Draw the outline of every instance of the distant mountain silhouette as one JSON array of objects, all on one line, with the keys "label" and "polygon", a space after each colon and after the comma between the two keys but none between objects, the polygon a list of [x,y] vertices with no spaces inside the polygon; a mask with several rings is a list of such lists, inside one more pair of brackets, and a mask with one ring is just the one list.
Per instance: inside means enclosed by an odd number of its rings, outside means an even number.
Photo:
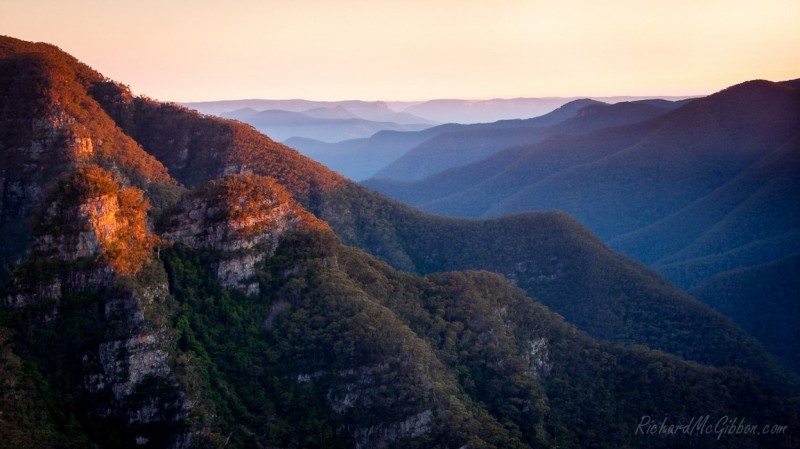
[{"label": "distant mountain silhouette", "polygon": [[[437,99],[411,105],[402,110],[406,112],[444,123],[460,123],[464,124],[494,122],[501,120],[528,118],[542,115],[580,97],[545,97],[541,98],[522,98],[479,100],[445,99]],[[642,100],[648,97],[592,97],[598,101],[612,103]],[[681,100],[687,97],[662,97],[671,100]]]},{"label": "distant mountain silhouette", "polygon": [[484,159],[497,152],[515,146],[536,143],[552,136],[564,134],[580,134],[607,127],[633,123],[655,117],[680,106],[685,102],[655,101],[651,102],[624,102],[611,105],[591,100],[575,100],[546,115],[526,120],[506,120],[491,124],[471,125],[440,134],[411,149],[396,161],[383,168],[373,176],[378,179],[416,180],[448,169]]},{"label": "distant mountain silhouette", "polygon": [[570,101],[568,98],[537,98],[523,99],[512,99],[478,100],[442,99],[430,100],[420,104],[408,107],[405,112],[426,117],[442,122],[465,123],[493,122],[499,120],[521,117],[529,117],[542,115]]},{"label": "distant mountain silhouette", "polygon": [[[388,166],[393,167],[396,160],[424,142],[451,133],[503,129],[521,127],[532,128],[554,124],[572,117],[584,106],[599,102],[583,99],[573,101],[545,115],[529,119],[505,120],[492,123],[462,124],[445,124],[415,132],[396,132],[388,131],[380,132],[369,138],[348,140],[334,143],[329,143],[300,138],[290,139],[285,142],[310,157],[354,180],[364,180],[374,176],[381,169],[389,170]],[[459,153],[450,158],[444,156],[437,159],[448,164],[460,165],[475,158],[467,159],[466,153]],[[426,167],[418,167],[414,157],[404,157],[399,163],[403,167],[408,163],[413,164],[412,172],[417,169],[426,171]],[[504,148],[499,142],[497,145],[483,145],[483,147]]]},{"label": "distant mountain silhouette", "polygon": [[271,109],[260,111],[248,107],[221,114],[222,117],[236,119],[252,125],[262,132],[282,141],[294,137],[302,137],[334,142],[350,139],[370,136],[382,130],[406,130],[411,131],[424,129],[430,126],[423,124],[401,124],[390,122],[380,122],[361,119],[341,106],[336,106],[332,108],[317,108],[301,112],[296,112],[277,109]]},{"label": "distant mountain silhouette", "polygon": [[321,119],[349,119],[360,118],[343,107],[338,105],[330,108],[323,107],[302,111],[302,114],[309,117]]},{"label": "distant mountain silhouette", "polygon": [[283,100],[268,100],[254,99],[252,100],[229,100],[181,103],[185,106],[203,113],[220,116],[226,113],[245,108],[250,108],[257,111],[270,110],[283,110],[293,112],[302,112],[319,109],[332,109],[341,108],[358,117],[365,120],[403,124],[418,124],[435,125],[437,122],[403,112],[398,112],[390,108],[386,102],[378,101],[371,102],[354,100],[342,101]]},{"label": "distant mountain silhouette", "polygon": [[428,138],[433,132],[415,131],[380,131],[368,138],[353,139],[332,143],[311,139],[298,137],[287,139],[284,143],[298,150],[305,155],[325,165],[329,168],[353,180],[361,180],[369,178],[381,168],[395,160],[414,146]]},{"label": "distant mountain silhouette", "polygon": [[797,89],[800,89],[800,79],[794,79],[796,80],[791,80],[780,82],[780,84]]}]

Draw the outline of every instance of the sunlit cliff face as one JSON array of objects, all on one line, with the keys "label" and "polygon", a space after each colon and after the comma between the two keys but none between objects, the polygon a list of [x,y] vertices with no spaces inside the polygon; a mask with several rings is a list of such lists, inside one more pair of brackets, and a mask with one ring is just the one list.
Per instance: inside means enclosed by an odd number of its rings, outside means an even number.
[{"label": "sunlit cliff face", "polygon": [[127,188],[119,191],[116,196],[106,195],[90,199],[81,206],[81,210],[89,219],[90,224],[100,243],[104,257],[116,272],[120,274],[131,275],[135,274],[143,267],[150,255],[153,246],[159,239],[148,231],[146,225],[146,211],[147,201],[142,198],[142,192],[134,188]]}]

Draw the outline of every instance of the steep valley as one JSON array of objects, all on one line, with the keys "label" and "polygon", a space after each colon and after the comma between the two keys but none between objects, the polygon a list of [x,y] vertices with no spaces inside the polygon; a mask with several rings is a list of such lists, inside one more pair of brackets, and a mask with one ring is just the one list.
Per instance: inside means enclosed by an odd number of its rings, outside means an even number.
[{"label": "steep valley", "polygon": [[[659,448],[673,447],[792,448],[800,444],[800,381],[730,320],[687,295],[644,266],[611,251],[589,231],[564,213],[529,213],[485,220],[447,218],[426,214],[353,183],[244,124],[203,115],[186,108],[139,97],[52,46],[1,37],[0,42],[0,228],[3,232],[0,328],[0,445],[11,447],[246,447],[420,447],[558,447]],[[641,431],[645,417],[681,424],[706,417],[746,419],[748,423],[784,427],[773,434],[661,433]]]}]

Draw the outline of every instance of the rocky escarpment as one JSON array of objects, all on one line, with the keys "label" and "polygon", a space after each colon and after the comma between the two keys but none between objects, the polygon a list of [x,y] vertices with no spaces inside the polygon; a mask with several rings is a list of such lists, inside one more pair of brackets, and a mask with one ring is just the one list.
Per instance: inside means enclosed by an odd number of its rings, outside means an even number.
[{"label": "rocky escarpment", "polygon": [[51,198],[44,201],[34,232],[34,236],[27,261],[15,272],[5,304],[15,306],[31,305],[44,298],[58,300],[68,293],[83,292],[108,286],[116,275],[133,275],[139,272],[151,257],[152,248],[160,241],[149,231],[146,214],[149,204],[143,197],[141,191],[133,187],[121,188],[112,174],[94,165],[84,165],[57,185]]},{"label": "rocky escarpment", "polygon": [[0,171],[0,229],[4,237],[0,242],[0,264],[4,265],[0,275],[1,283],[15,264],[20,263],[32,237],[24,223],[34,207],[43,200],[45,185],[71,167],[76,159],[85,158],[93,151],[92,139],[69,137],[70,117],[61,109],[45,106],[44,102],[34,102],[23,94],[45,83],[44,76],[36,63],[26,72],[26,76],[18,77],[17,70],[22,61],[0,61],[0,91],[5,94],[4,108],[0,108],[0,158],[3,162]]},{"label": "rocky escarpment", "polygon": [[108,235],[116,226],[113,209],[119,209],[115,199],[104,194],[74,202],[60,198],[52,200],[45,210],[40,220],[26,261],[16,268],[7,290],[8,294],[4,300],[5,305],[16,307],[32,306],[47,300],[55,301],[52,313],[57,313],[58,302],[67,294],[99,289],[109,285],[114,278],[114,270],[110,265],[97,263],[102,254],[100,242],[101,235]]},{"label": "rocky escarpment", "polygon": [[[105,336],[96,339],[72,359],[73,369],[81,374],[79,387],[89,407],[87,417],[94,422],[123,427],[127,445],[145,445],[150,443],[152,447],[180,447],[191,439],[191,430],[184,424],[193,411],[191,396],[178,379],[170,355],[175,341],[166,321],[153,316],[164,313],[163,306],[169,295],[166,279],[159,276],[158,268],[151,267],[146,286],[140,285],[136,288],[125,288],[118,285],[98,291],[96,295],[96,326]],[[72,308],[55,322],[69,322],[86,315],[86,310]],[[79,357],[79,363],[74,362]]]},{"label": "rocky escarpment", "polygon": [[133,187],[121,187],[115,175],[95,165],[86,164],[62,179],[43,201],[35,222],[33,240],[27,259],[15,269],[2,302],[15,313],[28,318],[30,336],[21,342],[39,361],[39,365],[62,373],[61,378],[50,380],[67,391],[73,391],[88,404],[86,417],[98,425],[124,426],[129,443],[157,442],[158,446],[179,446],[188,437],[180,432],[163,433],[163,426],[178,426],[191,412],[191,401],[173,373],[169,357],[174,338],[165,321],[164,304],[169,298],[168,284],[162,269],[152,260],[159,239],[150,232],[147,220],[148,203],[140,190]]},{"label": "rocky escarpment", "polygon": [[220,180],[208,183],[183,199],[176,208],[166,215],[162,221],[160,237],[166,242],[176,243],[194,250],[211,250],[219,252],[211,268],[217,280],[223,287],[236,289],[248,295],[258,294],[259,285],[253,278],[257,264],[274,251],[286,233],[297,229],[328,229],[327,225],[302,208],[283,187],[273,179],[256,175],[231,175]]},{"label": "rocky escarpment", "polygon": [[163,207],[179,188],[164,167],[118,128],[86,92],[95,84],[106,81],[103,76],[52,46],[1,38],[0,43],[0,236],[0,299],[20,335],[16,344],[54,390],[70,392],[69,397],[58,397],[59,410],[67,415],[80,409],[80,417],[89,421],[95,435],[107,435],[111,429],[124,428],[125,439],[109,445],[131,445],[148,440],[159,446],[177,445],[186,438],[183,429],[164,433],[163,426],[174,427],[188,414],[190,401],[177,381],[168,356],[173,338],[164,321],[163,304],[168,295],[167,281],[152,264],[157,239],[148,228],[149,199]]},{"label": "rocky escarpment", "polygon": [[162,164],[144,151],[135,141],[123,133],[87,93],[94,86],[105,82],[105,77],[50,45],[36,44],[5,38],[0,43],[0,167],[0,231],[4,237],[0,242],[0,284],[6,280],[15,266],[23,260],[33,237],[25,221],[47,196],[46,191],[63,175],[87,163],[95,164],[115,174],[124,186],[135,186],[147,193],[149,198],[159,207],[169,203],[180,189]]}]

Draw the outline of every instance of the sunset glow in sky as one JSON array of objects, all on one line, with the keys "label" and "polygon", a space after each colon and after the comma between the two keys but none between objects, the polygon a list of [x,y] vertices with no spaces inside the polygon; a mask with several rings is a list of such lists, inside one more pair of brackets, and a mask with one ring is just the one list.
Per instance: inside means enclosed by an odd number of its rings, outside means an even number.
[{"label": "sunset glow in sky", "polygon": [[547,96],[662,95],[706,94],[749,79],[762,78],[777,81],[800,78],[800,0],[673,0],[669,1],[631,0],[512,0],[484,1],[462,0],[298,0],[294,1],[250,0],[142,0],[135,2],[88,0],[4,0],[0,5],[0,34],[55,44],[107,76],[131,86],[134,92],[166,101],[190,101],[251,98],[335,100],[347,99],[418,100],[437,98],[468,98],[472,99]]}]

